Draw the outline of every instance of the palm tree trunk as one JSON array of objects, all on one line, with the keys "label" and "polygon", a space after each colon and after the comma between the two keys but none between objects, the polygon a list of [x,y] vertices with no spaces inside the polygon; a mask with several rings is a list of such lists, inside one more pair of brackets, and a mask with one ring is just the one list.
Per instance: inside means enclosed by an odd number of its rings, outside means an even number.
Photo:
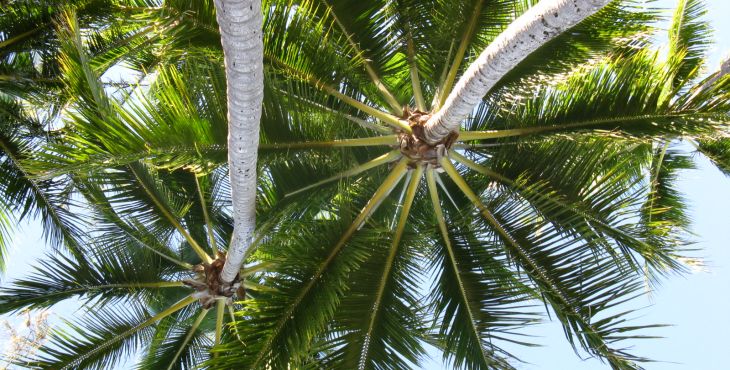
[{"label": "palm tree trunk", "polygon": [[553,38],[599,10],[612,0],[542,0],[517,19],[488,46],[462,76],[441,109],[430,118],[425,127],[425,139],[434,145],[452,132],[458,131],[461,122],[501,78],[531,53]]},{"label": "palm tree trunk", "polygon": [[722,78],[730,72],[730,57],[726,58],[721,64],[719,69],[714,76],[705,82],[701,89],[704,90],[708,88],[717,81]]},{"label": "palm tree trunk", "polygon": [[227,84],[229,134],[228,139],[228,155],[231,184],[234,222],[234,233],[219,280],[230,285],[239,273],[246,252],[252,241],[255,228],[255,206],[257,169],[256,164],[263,91],[263,50],[261,0],[215,0],[215,4],[224,55]]}]

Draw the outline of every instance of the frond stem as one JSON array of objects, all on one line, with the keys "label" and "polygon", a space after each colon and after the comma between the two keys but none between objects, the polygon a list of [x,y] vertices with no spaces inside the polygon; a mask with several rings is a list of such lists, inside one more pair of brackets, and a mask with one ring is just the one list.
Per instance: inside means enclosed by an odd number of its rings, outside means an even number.
[{"label": "frond stem", "polygon": [[438,105],[434,107],[434,111],[443,106],[451,91],[456,80],[456,76],[466,53],[468,47],[472,40],[484,1],[485,0],[479,0],[473,10],[472,15],[468,23],[466,31],[463,35],[446,78],[446,79],[439,89],[438,101]]},{"label": "frond stem", "polygon": [[[186,285],[179,281],[163,281],[161,282],[137,283],[105,284],[89,286],[84,286],[76,288],[44,294],[42,297],[47,300],[53,297],[67,295],[86,294],[92,291],[99,290],[124,289],[148,289],[167,288],[182,287]],[[13,303],[22,305],[28,302],[31,302],[37,298],[27,298],[29,299],[14,300]]]},{"label": "frond stem", "polygon": [[371,343],[371,338],[377,319],[382,307],[382,302],[386,286],[391,277],[390,275],[405,227],[408,220],[409,213],[417,192],[424,170],[422,165],[418,164],[411,178],[407,188],[405,198],[402,204],[402,208],[396,228],[393,237],[389,253],[384,263],[384,268],[382,276],[378,286],[367,330],[365,334],[358,370],[364,370],[367,366],[367,360]]},{"label": "frond stem", "polygon": [[161,200],[157,198],[154,194],[142,180],[139,174],[132,166],[127,166],[147,195],[162,213],[165,218],[173,225],[188,242],[194,251],[203,262],[211,263],[213,260],[182,226],[179,222],[164,205]]},{"label": "frond stem", "polygon": [[451,59],[454,49],[456,43],[456,39],[452,39],[446,59],[438,81],[438,85],[435,93],[432,99],[431,106],[432,111],[437,108],[440,104],[441,89],[444,87],[447,76],[449,69],[449,65],[448,61]]},{"label": "frond stem", "polygon": [[[518,136],[522,136],[542,133],[544,132],[555,131],[615,123],[619,127],[635,121],[671,118],[677,118],[702,115],[696,112],[673,112],[664,114],[647,114],[643,115],[615,117],[585,121],[556,125],[541,126],[499,130],[471,131],[463,131],[459,133],[458,141],[484,140]],[[716,114],[708,114],[713,116]]]},{"label": "frond stem", "polygon": [[299,304],[314,286],[329,265],[337,256],[346,243],[350,238],[377,208],[384,199],[391,193],[393,189],[402,178],[407,170],[408,159],[404,158],[391,170],[391,173],[387,176],[371,198],[339,240],[328,256],[319,266],[305,286],[300,289],[300,292],[289,306],[288,310],[281,317],[259,352],[257,357],[253,363],[252,368],[258,368],[260,363],[271,348],[275,336],[277,336],[285,324],[290,318]]},{"label": "frond stem", "polygon": [[171,315],[185,307],[195,302],[197,299],[191,296],[182,299],[168,308],[130,329],[112,338],[91,350],[78,357],[72,362],[61,369],[64,370],[74,368],[79,364],[91,356],[105,349],[116,342],[132,334],[153,324],[162,319]]},{"label": "frond stem", "polygon": [[[216,316],[215,335],[214,346],[220,344],[221,342],[223,326],[224,317],[226,302],[224,299],[219,299],[216,303]],[[217,353],[214,353],[213,357],[217,357]]]},{"label": "frond stem", "polygon": [[380,136],[364,138],[334,140],[330,141],[308,142],[276,143],[263,143],[259,145],[259,150],[284,149],[315,149],[322,148],[345,147],[379,146],[393,146],[397,145],[397,135],[386,135],[384,136]]},{"label": "frond stem", "polygon": [[369,60],[363,56],[364,54],[352,37],[343,24],[337,16],[332,7],[327,0],[321,0],[327,8],[329,13],[332,17],[346,38],[351,47],[355,50],[356,54],[362,63],[368,75],[381,94],[386,100],[390,108],[392,114],[401,114],[403,107],[397,100],[380,78],[372,66]]},{"label": "frond stem", "polygon": [[199,199],[209,238],[210,246],[211,246],[213,255],[215,256],[219,250],[215,240],[215,236],[211,220],[208,212],[204,194],[200,185],[199,181],[198,176],[194,175],[197,193],[198,193]]},{"label": "frond stem", "polygon": [[32,29],[0,42],[0,49],[6,47],[24,39],[34,34],[44,28],[45,27],[37,27]]},{"label": "frond stem", "polygon": [[410,74],[414,98],[417,109],[424,112],[428,109],[425,102],[422,90],[419,74],[414,43],[410,27],[406,22],[406,47],[410,68]]},{"label": "frond stem", "polygon": [[372,160],[328,178],[294,191],[285,195],[287,197],[303,192],[330,182],[359,174],[368,170],[393,161],[400,158],[401,154],[399,150],[394,150]]},{"label": "frond stem", "polygon": [[649,185],[650,187],[649,198],[650,196],[648,211],[648,222],[650,223],[652,219],[652,211],[655,199],[656,199],[656,192],[659,185],[658,179],[660,174],[663,161],[670,144],[668,139],[664,144],[662,148],[656,163],[656,168],[653,174]]},{"label": "frond stem", "polygon": [[189,331],[172,359],[166,370],[172,370],[181,354],[184,349],[190,341],[210,309],[202,309],[200,313],[189,329]]}]

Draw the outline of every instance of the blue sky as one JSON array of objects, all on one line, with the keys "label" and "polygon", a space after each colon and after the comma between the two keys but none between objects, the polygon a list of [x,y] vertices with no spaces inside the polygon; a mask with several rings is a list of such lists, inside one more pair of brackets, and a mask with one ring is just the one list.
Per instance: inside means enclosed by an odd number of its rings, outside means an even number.
[{"label": "blue sky", "polygon": [[[730,219],[727,210],[730,210],[730,178],[723,175],[701,156],[695,156],[697,169],[683,172],[679,188],[690,200],[697,245],[701,249],[697,254],[706,260],[710,271],[666,279],[654,292],[651,298],[642,298],[635,301],[635,308],[641,309],[634,315],[636,324],[669,324],[673,325],[646,333],[665,337],[634,342],[631,352],[663,362],[646,364],[647,370],[728,370],[726,333],[730,332]],[[515,347],[514,352],[526,363],[516,365],[520,370],[581,370],[608,369],[608,366],[595,359],[583,361],[575,355],[565,339],[559,324],[549,322],[526,330],[526,334],[537,336],[533,341],[545,345],[538,348]],[[0,280],[4,284],[12,279],[27,276],[29,266],[46,251],[39,224],[27,223],[17,232],[10,252],[7,273]],[[709,11],[708,18],[715,29],[716,44],[711,51],[708,70],[716,70],[722,58],[730,53],[730,0],[707,0]],[[72,302],[54,307],[53,311],[58,315],[67,317],[75,313],[74,304]],[[436,358],[424,368],[434,370],[444,368]],[[663,7],[673,7],[675,0],[660,0],[656,4]],[[0,332],[0,351],[3,351],[5,336]],[[693,149],[688,145],[682,145],[688,152]]]}]

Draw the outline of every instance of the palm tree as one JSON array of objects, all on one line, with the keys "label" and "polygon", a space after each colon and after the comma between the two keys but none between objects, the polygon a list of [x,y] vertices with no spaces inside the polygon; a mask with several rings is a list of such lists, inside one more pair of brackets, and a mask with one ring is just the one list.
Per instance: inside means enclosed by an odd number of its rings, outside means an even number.
[{"label": "palm tree", "polygon": [[[62,178],[95,218],[75,255],[51,257],[34,276],[4,288],[0,301],[2,312],[48,305],[78,295],[95,311],[56,336],[30,364],[46,368],[108,368],[145,343],[142,368],[192,367],[203,362],[219,368],[400,368],[417,366],[427,343],[437,347],[456,368],[509,368],[516,359],[500,344],[523,341],[518,329],[539,319],[542,303],[562,324],[572,346],[605,360],[614,368],[637,368],[641,359],[616,344],[638,329],[625,323],[620,303],[642,292],[643,281],[681,268],[677,260],[686,242],[687,219],[672,180],[689,161],[672,147],[674,138],[713,139],[726,130],[729,80],[720,74],[697,81],[705,37],[700,1],[681,1],[670,32],[671,48],[665,61],[647,42],[654,13],[617,1],[525,56],[484,88],[458,132],[430,141],[423,134],[450,100],[458,107],[463,84],[454,81],[495,40],[513,34],[508,25],[531,5],[521,1],[280,1],[263,3],[264,93],[258,164],[257,237],[248,249],[247,299],[239,305],[220,295],[218,275],[234,224],[226,175],[226,122],[226,81],[221,50],[189,36],[182,25],[216,30],[211,3],[170,2],[134,11],[170,20],[175,32],[161,32],[160,49],[172,56],[154,65],[149,87],[114,100],[98,81],[103,70],[83,42],[83,26],[68,12],[59,20],[60,81],[72,107],[64,116],[63,140],[54,140],[22,162],[36,181]],[[190,5],[179,19],[170,8]],[[225,318],[226,303],[235,318]],[[115,55],[137,55],[126,49]]]}]

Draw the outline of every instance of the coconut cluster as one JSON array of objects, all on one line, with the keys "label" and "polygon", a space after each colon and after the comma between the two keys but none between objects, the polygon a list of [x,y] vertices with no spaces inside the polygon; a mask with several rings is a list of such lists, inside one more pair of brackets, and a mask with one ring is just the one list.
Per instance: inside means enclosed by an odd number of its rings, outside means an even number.
[{"label": "coconut cluster", "polygon": [[401,131],[398,136],[400,150],[403,155],[411,160],[409,164],[413,167],[420,163],[425,166],[430,165],[434,167],[439,167],[439,159],[445,155],[458,138],[458,132],[453,132],[437,143],[430,143],[425,139],[424,132],[424,127],[432,114],[415,109],[405,108],[402,118],[407,121],[412,131],[411,133]]},{"label": "coconut cluster", "polygon": [[213,306],[216,300],[221,298],[230,299],[235,294],[241,299],[246,295],[240,278],[240,274],[236,276],[232,283],[227,284],[220,279],[220,273],[224,266],[226,257],[225,253],[219,252],[216,259],[209,263],[203,263],[195,266],[193,270],[196,274],[196,278],[184,280],[184,284],[191,287],[197,291],[192,295],[199,299],[202,306],[207,309]]}]

